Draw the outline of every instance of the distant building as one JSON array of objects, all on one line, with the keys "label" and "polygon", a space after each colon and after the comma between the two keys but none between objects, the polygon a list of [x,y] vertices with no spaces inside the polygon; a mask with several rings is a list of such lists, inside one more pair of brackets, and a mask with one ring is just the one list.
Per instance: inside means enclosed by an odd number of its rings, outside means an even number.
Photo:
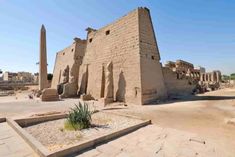
[{"label": "distant building", "polygon": [[204,67],[198,66],[194,69],[198,69],[200,72],[201,73],[205,73],[206,71],[206,69]]},{"label": "distant building", "polygon": [[34,73],[33,78],[33,83],[34,83],[38,84],[39,82],[39,73]]},{"label": "distant building", "polygon": [[32,73],[28,72],[16,72],[18,73],[12,72],[4,72],[2,77],[3,79],[3,81],[15,82],[30,83],[38,83],[38,73],[37,73],[33,75]]},{"label": "distant building", "polygon": [[9,72],[4,72],[3,75],[3,81],[16,81],[17,79],[17,73]]},{"label": "distant building", "polygon": [[34,78],[32,74],[33,73],[27,72],[18,72],[17,75],[17,79],[18,81],[27,82],[33,82]]},{"label": "distant building", "polygon": [[183,60],[176,60],[176,62],[170,61],[168,61],[165,65],[165,67],[170,69],[174,72],[176,72],[178,80],[179,79],[181,79],[187,76],[191,78],[193,78],[199,80],[200,74],[200,70],[196,68],[195,69],[193,64]]}]

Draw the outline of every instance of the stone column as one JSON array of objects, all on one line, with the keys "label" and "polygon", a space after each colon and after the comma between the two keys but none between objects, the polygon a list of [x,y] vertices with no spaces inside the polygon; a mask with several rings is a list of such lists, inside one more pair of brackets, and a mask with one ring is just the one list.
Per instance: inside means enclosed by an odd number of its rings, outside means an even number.
[{"label": "stone column", "polygon": [[214,72],[214,82],[217,82],[217,72]]},{"label": "stone column", "polygon": [[220,82],[221,80],[221,74],[218,70],[216,73],[216,82]]},{"label": "stone column", "polygon": [[200,81],[203,81],[204,74],[202,73],[200,73]]},{"label": "stone column", "polygon": [[47,88],[48,84],[47,77],[47,58],[46,41],[46,30],[44,26],[45,25],[42,25],[40,33],[40,52],[39,69],[39,90],[43,90],[43,89]]},{"label": "stone column", "polygon": [[206,81],[209,82],[209,74],[207,72],[206,77]]},{"label": "stone column", "polygon": [[214,74],[216,72],[212,72],[211,75],[211,81],[214,82],[215,81]]}]

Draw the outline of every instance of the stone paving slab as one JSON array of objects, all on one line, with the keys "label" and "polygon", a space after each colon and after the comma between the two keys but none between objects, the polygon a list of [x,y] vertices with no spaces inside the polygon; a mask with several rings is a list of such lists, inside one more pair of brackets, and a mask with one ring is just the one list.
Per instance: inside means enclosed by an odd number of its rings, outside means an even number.
[{"label": "stone paving slab", "polygon": [[0,123],[0,157],[38,157],[32,149],[27,144],[6,122],[2,122],[4,123]]},{"label": "stone paving slab", "polygon": [[[195,157],[206,157],[210,156],[217,157],[229,157],[229,155],[222,151],[216,148],[213,142],[203,139],[193,134],[185,132],[172,129],[164,129],[154,125],[150,125],[136,131],[112,141],[102,145],[96,147],[81,154],[77,155],[77,157],[137,157]],[[205,141],[205,144],[202,142]]]}]

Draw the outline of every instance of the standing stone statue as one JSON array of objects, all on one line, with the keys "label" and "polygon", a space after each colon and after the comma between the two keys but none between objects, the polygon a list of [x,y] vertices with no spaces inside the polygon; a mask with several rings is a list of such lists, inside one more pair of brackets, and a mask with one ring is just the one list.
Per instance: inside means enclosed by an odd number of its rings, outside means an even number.
[{"label": "standing stone statue", "polygon": [[71,68],[70,71],[69,83],[77,83],[78,79],[78,77],[77,72],[78,74],[77,70],[79,66],[78,60],[77,60],[75,56],[74,61],[74,63]]},{"label": "standing stone statue", "polygon": [[47,58],[46,41],[46,30],[44,26],[45,25],[42,25],[40,35],[40,53],[39,70],[39,90],[41,91],[46,88],[48,87],[47,74]]},{"label": "standing stone statue", "polygon": [[83,94],[87,94],[88,77],[88,65],[85,65],[81,67],[80,66],[81,72],[79,75],[83,76],[81,78],[81,83],[80,81],[78,85],[78,89],[77,93],[79,96]]},{"label": "standing stone statue", "polygon": [[69,81],[69,67],[67,64],[67,66],[64,70],[62,76],[63,74],[63,84],[70,82]]},{"label": "standing stone statue", "polygon": [[113,90],[114,86],[113,88],[113,66],[112,62],[109,62],[107,65],[106,69],[105,78],[105,91],[104,96],[105,102],[110,103],[108,102],[113,102],[114,93],[113,92],[114,88]]}]

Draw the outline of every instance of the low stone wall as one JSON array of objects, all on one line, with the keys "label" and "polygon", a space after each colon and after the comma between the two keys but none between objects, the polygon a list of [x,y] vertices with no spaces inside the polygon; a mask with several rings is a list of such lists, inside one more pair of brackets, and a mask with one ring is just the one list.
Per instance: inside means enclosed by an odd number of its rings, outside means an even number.
[{"label": "low stone wall", "polygon": [[56,115],[52,115],[46,116],[36,117],[24,118],[15,120],[21,127],[25,127],[33,125],[44,122],[48,121],[55,120],[63,118],[65,118],[69,115],[65,114],[60,114]]},{"label": "low stone wall", "polygon": [[170,68],[163,68],[163,73],[165,81],[166,89],[167,87],[168,94],[170,97],[175,96],[180,96],[191,95],[196,86],[195,84],[189,84],[189,80],[185,78],[181,79],[177,79],[177,74],[169,69]]},{"label": "low stone wall", "polygon": [[[67,116],[67,114],[60,114],[58,115],[46,116],[40,117],[26,118],[14,120],[11,119],[7,119],[8,124],[25,140],[40,157],[61,157],[75,153],[77,153],[93,147],[99,144],[101,144],[127,134],[147,125],[151,124],[151,120],[143,120],[139,123],[126,128],[115,131],[108,133],[106,133],[101,136],[96,137],[79,143],[70,147],[64,149],[60,149],[55,151],[50,151],[39,142],[31,135],[22,128],[23,127],[42,122],[52,120],[63,118]],[[127,117],[130,118],[136,118],[134,117]]]}]

